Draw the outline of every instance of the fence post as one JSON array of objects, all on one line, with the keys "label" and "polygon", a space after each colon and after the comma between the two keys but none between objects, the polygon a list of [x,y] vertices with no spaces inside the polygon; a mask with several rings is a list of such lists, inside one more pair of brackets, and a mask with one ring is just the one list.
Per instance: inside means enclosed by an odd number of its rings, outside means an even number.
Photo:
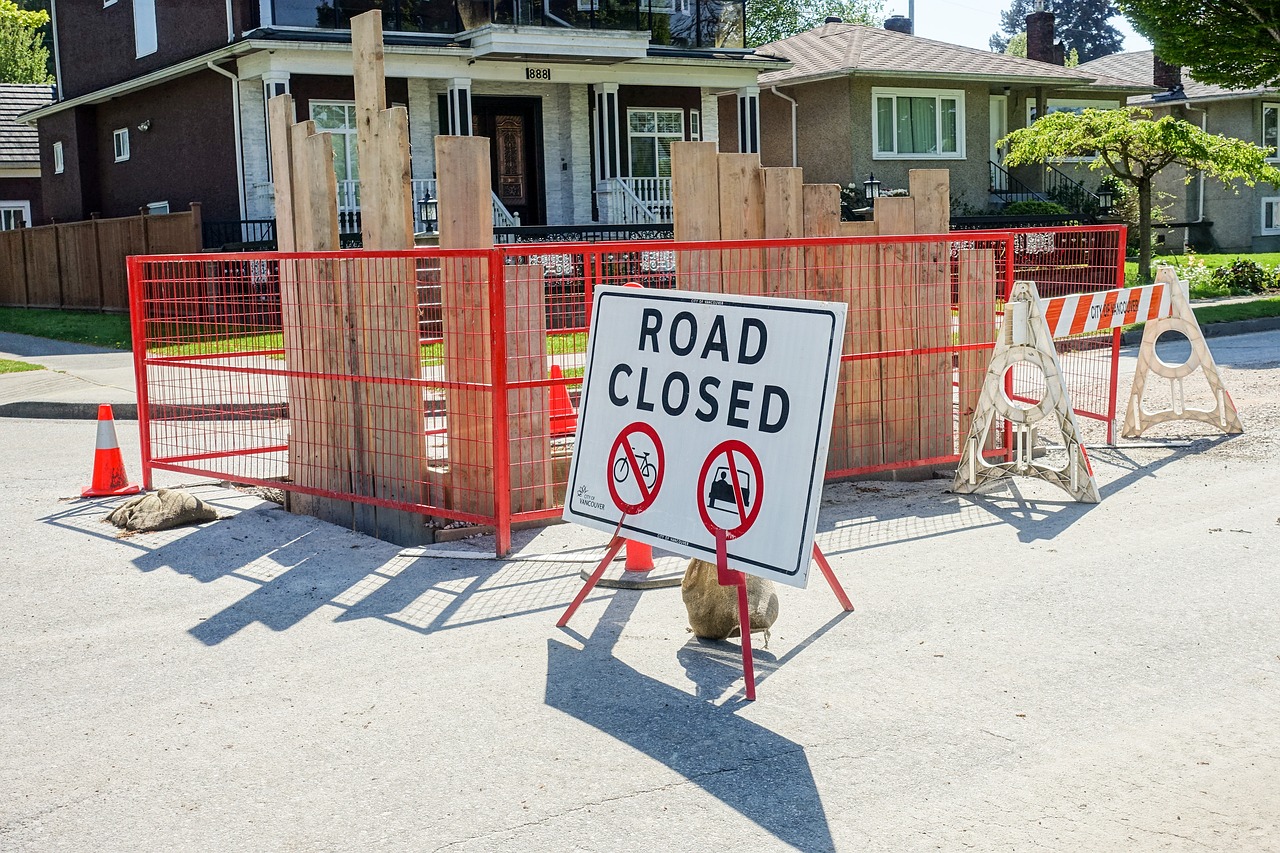
[{"label": "fence post", "polygon": [[146,345],[145,288],[141,273],[141,261],[137,256],[127,257],[126,264],[131,333],[135,373],[137,409],[143,489],[152,489],[152,460],[150,438],[149,390],[147,381],[146,358]]},{"label": "fence post", "polygon": [[490,322],[491,382],[493,422],[493,438],[495,542],[496,555],[503,558],[511,551],[511,501],[510,441],[508,416],[507,361],[506,283],[502,251],[491,247],[488,251],[490,296],[489,301]]},{"label": "fence post", "polygon": [[191,215],[192,235],[192,243],[189,250],[193,253],[197,253],[203,251],[202,211],[202,206],[200,202],[192,201],[189,206]]},{"label": "fence post", "polygon": [[97,280],[98,302],[99,309],[104,309],[106,305],[105,285],[101,252],[100,227],[100,213],[94,212],[89,216],[93,226],[94,254],[97,265]]}]

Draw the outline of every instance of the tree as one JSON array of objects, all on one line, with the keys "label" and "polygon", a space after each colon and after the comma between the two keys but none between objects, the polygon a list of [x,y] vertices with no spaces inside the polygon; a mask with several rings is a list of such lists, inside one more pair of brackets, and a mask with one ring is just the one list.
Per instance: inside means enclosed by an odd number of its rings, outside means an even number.
[{"label": "tree", "polygon": [[1139,206],[1139,275],[1143,281],[1150,281],[1153,179],[1162,169],[1174,164],[1201,171],[1229,184],[1239,180],[1251,187],[1260,180],[1280,187],[1280,170],[1266,162],[1273,149],[1259,147],[1238,139],[1209,134],[1189,122],[1168,115],[1154,121],[1150,110],[1132,107],[1113,110],[1086,109],[1081,113],[1055,112],[1036,120],[1030,127],[1014,131],[996,144],[1007,147],[1006,166],[1046,162],[1065,157],[1093,157],[1090,169],[1108,171],[1135,189]]},{"label": "tree", "polygon": [[880,23],[883,12],[883,0],[801,0],[795,3],[788,0],[746,0],[746,45],[752,47],[776,41],[818,26],[829,16],[839,16],[844,22],[874,26]]},{"label": "tree", "polygon": [[[1078,53],[1079,61],[1083,62],[1121,51],[1124,37],[1109,21],[1120,12],[1112,0],[1056,0],[1050,10],[1055,14],[1055,37],[1064,43],[1069,54],[1073,49]],[[991,36],[989,44],[993,51],[1004,53],[1011,39],[1026,30],[1026,17],[1036,10],[1036,0],[1013,0],[1008,10],[1001,12],[1001,31]]]},{"label": "tree", "polygon": [[[1002,52],[1007,55],[1025,58],[1027,54],[1027,37],[1025,32],[1021,32],[1010,37]],[[1064,62],[1065,67],[1071,68],[1079,65],[1080,61],[1079,54],[1076,48],[1071,48],[1065,57]]]},{"label": "tree", "polygon": [[45,44],[42,29],[49,21],[49,15],[43,11],[28,11],[21,8],[12,0],[0,0],[0,82],[15,83],[47,83],[52,81],[48,72],[49,52]]},{"label": "tree", "polygon": [[1187,67],[1195,80],[1236,88],[1280,84],[1280,4],[1272,0],[1236,0],[1230,3],[1202,0],[1174,3],[1146,0],[1118,0],[1122,11],[1140,32],[1151,41],[1157,54],[1166,62]]}]

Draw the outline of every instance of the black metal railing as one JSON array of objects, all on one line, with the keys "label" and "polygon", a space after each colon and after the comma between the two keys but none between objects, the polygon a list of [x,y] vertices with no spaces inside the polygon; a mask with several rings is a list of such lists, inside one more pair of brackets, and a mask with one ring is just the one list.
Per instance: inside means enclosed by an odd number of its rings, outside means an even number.
[{"label": "black metal railing", "polygon": [[1081,216],[1074,214],[1065,215],[971,216],[952,216],[950,222],[951,231],[1008,229],[1015,228],[1041,228],[1083,224]]},{"label": "black metal railing", "polygon": [[1104,211],[1099,196],[1085,187],[1080,183],[1051,165],[1046,165],[1044,192],[1048,199],[1065,207],[1071,211],[1093,219]]},{"label": "black metal railing", "polygon": [[276,239],[274,219],[255,219],[257,220],[202,221],[202,240],[204,248],[229,251],[254,250],[264,250],[268,243],[273,250]]},{"label": "black metal railing", "polygon": [[993,161],[989,161],[990,181],[990,194],[998,196],[1005,205],[1020,201],[1049,201],[1046,195],[1027,186],[999,164]]},{"label": "black metal railing", "polygon": [[494,228],[494,240],[498,243],[581,242],[630,241],[672,239],[674,235],[672,223],[638,224],[590,224],[558,226],[523,226]]}]

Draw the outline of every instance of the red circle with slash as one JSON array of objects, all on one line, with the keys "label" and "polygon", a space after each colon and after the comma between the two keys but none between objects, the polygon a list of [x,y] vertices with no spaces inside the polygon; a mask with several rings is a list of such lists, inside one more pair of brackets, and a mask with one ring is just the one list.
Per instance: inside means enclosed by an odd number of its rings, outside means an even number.
[{"label": "red circle with slash", "polygon": [[[714,447],[702,465],[698,481],[698,507],[701,518],[708,531],[714,535],[722,531],[728,540],[739,538],[749,530],[758,516],[763,497],[763,470],[756,453],[742,441],[728,440]],[[736,513],[739,523],[731,528],[719,525],[711,515],[711,510]],[[717,478],[708,482],[714,462],[724,456],[726,464],[716,467]],[[732,502],[734,508],[722,510],[714,504],[721,501]],[[739,456],[750,469],[749,474],[734,458]]]},{"label": "red circle with slash", "polygon": [[[665,471],[665,456],[661,441],[654,427],[642,422],[635,422],[625,427],[614,441],[608,457],[607,481],[610,494],[616,506],[625,513],[634,515],[644,511],[652,505],[661,487]],[[631,443],[631,437],[641,434],[651,442],[656,460],[649,459],[649,453],[638,452]],[[620,495],[618,485],[629,481],[633,482],[640,494],[640,500],[636,502],[625,499]]]}]

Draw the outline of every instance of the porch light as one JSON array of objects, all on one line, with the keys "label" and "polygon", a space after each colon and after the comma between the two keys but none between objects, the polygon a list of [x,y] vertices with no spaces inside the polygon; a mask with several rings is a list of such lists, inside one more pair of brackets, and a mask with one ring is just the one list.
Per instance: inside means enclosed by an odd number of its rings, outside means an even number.
[{"label": "porch light", "polygon": [[868,204],[874,206],[874,200],[879,197],[881,182],[875,179],[873,173],[870,173],[868,179],[863,182],[864,194]]},{"label": "porch light", "polygon": [[435,233],[438,229],[438,200],[428,192],[423,198],[419,200],[419,218],[424,224],[424,228],[426,232]]},{"label": "porch light", "polygon": [[1104,186],[1099,188],[1097,195],[1101,212],[1105,214],[1109,213],[1113,205],[1113,194],[1112,190]]}]

